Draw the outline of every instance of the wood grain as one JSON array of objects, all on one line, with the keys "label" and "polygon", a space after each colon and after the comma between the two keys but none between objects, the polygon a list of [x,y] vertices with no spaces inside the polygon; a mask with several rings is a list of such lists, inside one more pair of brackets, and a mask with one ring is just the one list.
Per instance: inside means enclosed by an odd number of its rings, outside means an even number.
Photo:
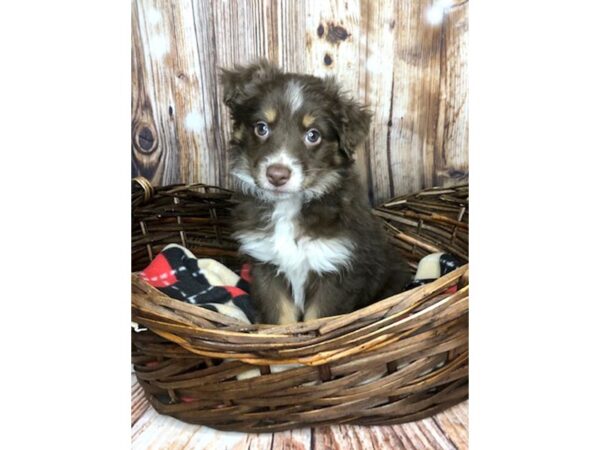
[{"label": "wood grain", "polygon": [[132,10],[132,176],[144,175],[155,184],[203,182],[229,187],[227,143],[231,131],[218,80],[218,67],[229,67],[265,57],[286,70],[336,76],[343,88],[368,105],[373,112],[373,123],[367,142],[356,153],[357,168],[374,203],[436,185],[452,185],[468,181],[468,101],[466,63],[467,57],[468,3],[456,1],[452,4],[438,0],[329,1],[301,0],[293,2],[280,0],[227,0],[218,2],[151,0],[134,0]]},{"label": "wood grain", "polygon": [[136,377],[132,374],[131,378],[132,378],[131,406],[131,415],[132,425],[139,420],[139,419],[146,411],[150,407],[149,403],[145,399],[143,390],[137,381]]},{"label": "wood grain", "polygon": [[180,180],[179,159],[189,151],[182,152],[176,141],[176,130],[170,113],[173,109],[172,78],[162,61],[168,59],[173,47],[171,40],[172,27],[168,22],[157,18],[158,5],[150,1],[144,1],[142,5],[134,2],[132,9],[132,148],[133,167],[139,168],[136,172],[147,177],[154,184],[168,184]]},{"label": "wood grain", "polygon": [[468,179],[468,87],[467,70],[468,4],[463,2],[449,8],[443,26],[443,36],[441,56],[440,103],[435,150],[435,166],[431,183],[442,186],[449,186]]},{"label": "wood grain", "polygon": [[258,450],[268,449],[281,450],[334,450],[351,449],[376,450],[397,449],[416,450],[431,449],[454,450],[464,450],[468,448],[468,400],[431,418],[400,425],[372,427],[341,425],[313,428],[304,428],[273,433],[243,433],[218,431],[205,426],[191,425],[177,420],[171,417],[159,415],[147,402],[144,398],[137,395],[141,389],[132,375],[132,406],[136,405],[141,414],[132,415],[132,448],[141,450],[152,449],[213,449]]}]

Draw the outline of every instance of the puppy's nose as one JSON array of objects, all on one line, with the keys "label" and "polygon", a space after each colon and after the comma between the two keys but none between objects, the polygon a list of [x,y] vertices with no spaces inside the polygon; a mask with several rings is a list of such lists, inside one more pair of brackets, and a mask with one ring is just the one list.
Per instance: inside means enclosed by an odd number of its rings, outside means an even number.
[{"label": "puppy's nose", "polygon": [[281,164],[273,164],[268,167],[266,171],[267,177],[270,183],[277,187],[282,186],[290,179],[291,173],[290,169],[286,166]]}]

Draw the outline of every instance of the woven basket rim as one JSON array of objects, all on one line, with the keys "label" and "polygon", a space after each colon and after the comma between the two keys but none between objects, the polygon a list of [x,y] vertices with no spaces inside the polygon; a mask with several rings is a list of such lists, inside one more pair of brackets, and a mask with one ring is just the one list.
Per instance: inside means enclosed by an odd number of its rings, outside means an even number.
[{"label": "woven basket rim", "polygon": [[[421,294],[432,292],[441,292],[458,279],[468,274],[469,265],[468,263],[430,283],[398,293],[346,314],[331,316],[299,322],[287,325],[267,324],[260,323],[248,324],[234,317],[228,316],[218,312],[209,310],[202,310],[210,318],[217,316],[225,322],[241,329],[241,331],[226,331],[218,329],[210,330],[216,334],[223,333],[236,333],[255,336],[283,337],[287,335],[295,335],[303,333],[308,329],[318,329],[322,333],[327,333],[365,317],[367,313],[376,312],[387,309],[400,301],[409,297],[417,297]],[[139,272],[132,272],[132,283],[155,296],[165,299],[172,299],[170,297],[149,284],[139,277]],[[201,325],[191,325],[201,329]],[[189,305],[194,308],[198,308],[198,305]]]}]

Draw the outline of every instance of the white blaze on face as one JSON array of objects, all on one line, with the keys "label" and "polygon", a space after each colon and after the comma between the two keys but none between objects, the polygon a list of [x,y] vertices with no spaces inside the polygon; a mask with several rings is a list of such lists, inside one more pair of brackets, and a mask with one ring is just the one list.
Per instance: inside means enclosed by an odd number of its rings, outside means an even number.
[{"label": "white blaze on face", "polygon": [[286,192],[298,192],[302,189],[304,178],[302,171],[302,167],[300,163],[297,159],[290,156],[285,150],[282,150],[275,154],[267,156],[259,165],[258,172],[259,185],[263,188],[266,189],[274,190],[275,188],[268,180],[266,172],[268,167],[274,164],[280,164],[289,168],[291,172],[288,182],[276,190]]},{"label": "white blaze on face", "polygon": [[299,83],[295,81],[290,81],[287,85],[285,93],[285,96],[290,108],[292,114],[299,110],[303,103],[303,98],[302,89]]}]

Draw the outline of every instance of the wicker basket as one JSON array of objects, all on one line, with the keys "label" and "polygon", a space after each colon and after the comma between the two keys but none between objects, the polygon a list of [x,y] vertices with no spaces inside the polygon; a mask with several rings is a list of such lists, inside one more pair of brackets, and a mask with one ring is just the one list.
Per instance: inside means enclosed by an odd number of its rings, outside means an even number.
[{"label": "wicker basket", "polygon": [[149,401],[157,411],[190,423],[203,424],[217,429],[253,432],[285,430],[298,427],[346,423],[369,425],[392,424],[416,420],[432,415],[467,398],[468,390],[468,186],[429,189],[414,195],[395,198],[373,211],[383,220],[390,236],[390,245],[398,246],[414,269],[421,257],[432,252],[449,251],[465,265],[433,282],[394,296],[349,314],[285,326],[244,324],[224,315],[170,298],[143,282],[137,275],[166,244],[176,242],[187,247],[198,256],[214,258],[233,268],[238,267],[237,246],[230,236],[231,191],[201,184],[152,188],[144,178],[135,180],[132,199],[132,319],[148,330],[132,333],[132,359],[136,375]]}]

